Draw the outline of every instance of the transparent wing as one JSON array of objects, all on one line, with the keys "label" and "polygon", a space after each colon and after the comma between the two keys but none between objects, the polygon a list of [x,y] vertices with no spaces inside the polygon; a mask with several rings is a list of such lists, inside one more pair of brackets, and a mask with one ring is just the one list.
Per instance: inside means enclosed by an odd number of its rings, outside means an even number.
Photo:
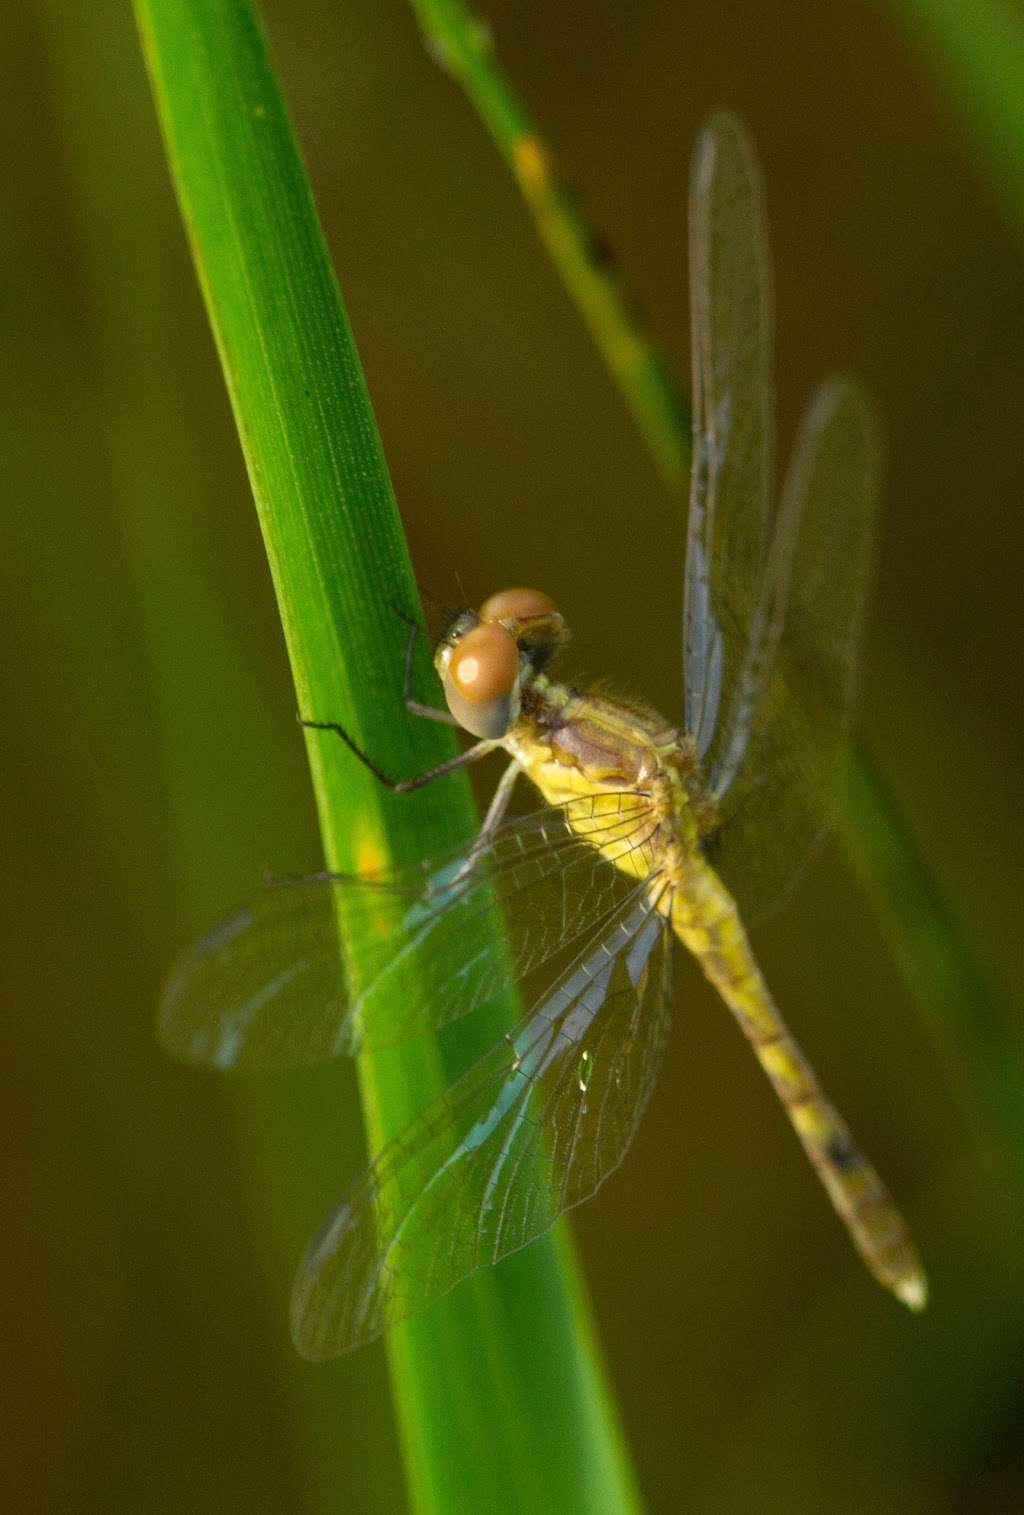
[{"label": "transparent wing", "polygon": [[871,402],[851,379],[833,376],[816,392],[801,422],[773,536],[760,603],[737,693],[708,780],[718,801],[721,825],[708,843],[708,855],[750,918],[764,912],[783,892],[810,855],[831,819],[855,693],[880,494],[881,448]]},{"label": "transparent wing", "polygon": [[621,1160],[633,1137],[658,1071],[667,1031],[670,999],[670,931],[640,885],[517,1027],[389,1143],[323,1226],[300,1269],[293,1296],[293,1337],[302,1355],[317,1361],[335,1356],[379,1335],[386,1327],[425,1308],[477,1268],[494,1263],[540,1236],[563,1211],[592,1195]]},{"label": "transparent wing", "polygon": [[756,611],[766,549],[774,472],[774,400],[772,386],[772,307],[767,225],[763,189],[755,151],[740,121],[723,112],[710,119],[697,142],[691,175],[690,244],[693,448],[684,602],[685,729],[694,737],[701,758],[713,756],[721,715],[729,706],[745,653],[750,623]]},{"label": "transparent wing", "polygon": [[[654,825],[646,796],[624,792],[582,798],[506,823],[478,853],[471,842],[442,858],[372,879],[326,876],[274,884],[200,940],[177,964],[163,992],[159,1014],[160,1037],[172,1052],[190,1061],[261,1071],[308,1064],[441,1027],[479,1007],[597,923],[630,891],[630,880],[605,860],[595,844],[642,856],[637,864],[641,874],[653,865],[648,848]],[[346,964],[339,919],[348,939],[359,939],[360,988]],[[506,933],[494,913],[496,903],[504,911]]]}]

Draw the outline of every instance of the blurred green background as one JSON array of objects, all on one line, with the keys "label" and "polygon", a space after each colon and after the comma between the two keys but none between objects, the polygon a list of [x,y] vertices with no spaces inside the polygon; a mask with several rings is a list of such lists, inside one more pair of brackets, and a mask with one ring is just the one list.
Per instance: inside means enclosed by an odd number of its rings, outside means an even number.
[{"label": "blurred green background", "polygon": [[[287,1286],[308,1234],[361,1157],[361,1131],[350,1068],[238,1084],[172,1066],[152,1034],[156,987],[172,955],[260,876],[317,866],[317,835],[290,682],[255,515],[175,205],[127,5],[31,0],[2,21],[5,185],[0,202],[2,554],[4,1135],[0,1163],[9,1216],[1,1261],[8,1365],[0,1432],[10,1509],[88,1511],[398,1511],[404,1501],[381,1348],[315,1369],[295,1357],[287,1336]],[[684,210],[689,154],[701,120],[718,104],[734,106],[754,131],[766,170],[777,276],[780,409],[786,436],[812,383],[836,363],[863,374],[888,425],[889,482],[862,721],[874,757],[935,881],[995,984],[990,1032],[1012,1090],[1020,1051],[1021,447],[1024,430],[1024,251],[951,105],[882,7],[871,5],[494,0],[487,9],[499,47],[679,372],[688,372]],[[996,1123],[993,1084],[895,972],[886,930],[835,844],[755,941],[774,992],[834,1096],[910,1211],[933,1281],[933,1306],[919,1321],[882,1295],[852,1254],[749,1053],[695,970],[680,972],[677,1024],[661,1083],[627,1166],[575,1220],[601,1333],[643,1489],[652,1511],[1010,1512],[1024,1508],[1024,1173],[1021,1111]],[[574,623],[573,670],[610,674],[671,714],[678,709],[682,504],[658,479],[495,154],[462,98],[427,55],[401,1],[264,0],[263,9],[360,347],[421,583],[444,600],[532,581],[556,595]]]}]

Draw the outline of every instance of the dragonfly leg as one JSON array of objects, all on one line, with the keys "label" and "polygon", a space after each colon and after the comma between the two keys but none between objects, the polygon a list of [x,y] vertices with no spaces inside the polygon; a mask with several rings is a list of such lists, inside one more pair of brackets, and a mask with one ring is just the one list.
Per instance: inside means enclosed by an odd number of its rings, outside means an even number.
[{"label": "dragonfly leg", "polygon": [[500,824],[507,809],[515,783],[522,771],[522,765],[514,758],[506,768],[497,786],[477,835],[461,867],[449,882],[449,886],[458,882],[474,871],[479,857],[489,843]]},{"label": "dragonfly leg", "polygon": [[407,793],[418,789],[449,773],[456,771],[486,756],[501,744],[493,740],[482,740],[450,759],[410,779],[396,780],[384,772],[354,740],[339,723],[314,721],[297,715],[298,723],[305,729],[327,731],[337,735],[359,761],[386,787],[395,793]]},{"label": "dragonfly leg", "polygon": [[407,711],[423,718],[454,726],[459,724],[449,710],[426,705],[412,697],[411,690],[412,665],[415,646],[419,631],[419,624],[393,601],[391,607],[397,616],[410,627],[404,656],[403,701]]}]

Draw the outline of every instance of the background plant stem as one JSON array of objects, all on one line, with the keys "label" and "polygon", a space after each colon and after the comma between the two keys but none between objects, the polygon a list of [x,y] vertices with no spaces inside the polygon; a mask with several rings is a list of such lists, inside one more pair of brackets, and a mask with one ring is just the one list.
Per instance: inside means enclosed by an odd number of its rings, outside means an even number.
[{"label": "background plant stem", "polygon": [[517,182],[532,213],[540,235],[619,387],[663,477],[676,484],[683,476],[689,459],[689,435],[686,414],[676,387],[658,351],[630,316],[627,297],[603,246],[586,221],[527,108],[498,63],[489,28],[459,0],[411,0],[431,54],[461,85]]},{"label": "background plant stem", "polygon": [[911,45],[951,99],[966,124],[984,172],[1005,203],[1019,239],[1024,239],[1024,18],[1019,7],[998,0],[887,0],[887,8],[905,32]]}]

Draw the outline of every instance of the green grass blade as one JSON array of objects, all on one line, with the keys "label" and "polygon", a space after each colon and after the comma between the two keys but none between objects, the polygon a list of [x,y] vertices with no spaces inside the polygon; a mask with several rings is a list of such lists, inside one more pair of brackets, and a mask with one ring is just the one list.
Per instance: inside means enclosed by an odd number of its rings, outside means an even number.
[{"label": "green grass blade", "polygon": [[[300,707],[311,715],[341,720],[385,767],[408,774],[448,754],[450,737],[440,728],[409,722],[399,704],[396,672],[404,636],[389,604],[416,605],[415,588],[364,380],[289,122],[256,18],[245,0],[137,0],[136,9],[173,174],[237,421],[272,571]],[[411,1500],[417,1510],[495,1509],[619,1511],[637,1508],[634,1485],[595,1345],[567,1232],[563,1228],[497,1269],[487,1270],[421,1317],[392,1332],[388,1342]],[[348,869],[424,855],[468,833],[475,819],[466,785],[452,778],[428,795],[395,799],[328,738],[316,734],[308,746],[326,856],[331,866]],[[438,1048],[428,1041],[362,1063],[360,1073],[371,1144],[393,1135],[449,1078]]]},{"label": "green grass blade", "polygon": [[903,28],[917,53],[951,96],[972,137],[984,171],[1006,203],[1019,237],[1024,235],[1024,19],[1019,6],[1013,7],[1003,0],[888,0],[888,8]]}]

